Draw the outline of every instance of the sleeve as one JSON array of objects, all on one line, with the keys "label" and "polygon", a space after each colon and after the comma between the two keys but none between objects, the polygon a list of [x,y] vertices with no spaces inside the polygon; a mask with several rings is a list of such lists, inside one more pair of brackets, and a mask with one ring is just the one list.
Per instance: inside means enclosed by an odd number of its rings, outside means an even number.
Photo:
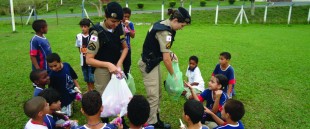
[{"label": "sleeve", "polygon": [[208,90],[204,90],[198,97],[201,103],[202,102],[207,99],[204,98],[207,98],[208,92]]},{"label": "sleeve", "polygon": [[129,24],[130,29],[134,31],[135,31],[134,26],[134,25],[131,21]]},{"label": "sleeve", "polygon": [[198,70],[195,70],[194,77],[194,82],[200,83],[203,79],[202,78],[200,70],[196,68]]},{"label": "sleeve", "polygon": [[212,74],[212,76],[216,76],[214,75],[218,74],[217,66],[218,68],[219,64],[217,64]]},{"label": "sleeve", "polygon": [[228,85],[229,84],[233,84],[234,85],[236,81],[235,78],[234,73],[234,69],[230,66],[228,73],[229,73],[227,77],[229,81]]},{"label": "sleeve", "polygon": [[81,47],[81,40],[78,38],[80,38],[79,35],[79,33],[76,37],[76,42],[75,46],[77,47]]},{"label": "sleeve", "polygon": [[93,33],[90,38],[89,43],[87,47],[87,53],[93,54],[96,55],[98,51],[100,46],[99,45],[98,33],[95,31],[93,31]]},{"label": "sleeve", "polygon": [[172,52],[170,51],[171,45],[171,39],[172,41],[171,33],[167,31],[161,31],[157,32],[155,36],[159,43],[160,47],[160,51],[163,52]]},{"label": "sleeve", "polygon": [[33,38],[30,42],[30,55],[33,56],[37,56],[38,55],[38,51],[39,45],[38,41]]},{"label": "sleeve", "polygon": [[73,78],[71,79],[77,79],[78,77],[76,73],[70,65],[69,63],[68,65],[71,77]]},{"label": "sleeve", "polygon": [[227,98],[226,93],[223,92],[221,96],[218,108],[220,108],[218,110],[220,113],[223,109],[223,107],[226,102],[228,97]]}]

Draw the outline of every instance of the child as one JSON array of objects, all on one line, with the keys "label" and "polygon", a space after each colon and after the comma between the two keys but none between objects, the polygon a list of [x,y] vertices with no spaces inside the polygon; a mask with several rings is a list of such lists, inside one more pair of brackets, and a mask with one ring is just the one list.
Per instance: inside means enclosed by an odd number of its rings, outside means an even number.
[{"label": "child", "polygon": [[25,128],[26,129],[47,129],[47,127],[43,120],[45,115],[49,112],[49,106],[45,99],[43,97],[37,96],[35,97],[34,97],[25,102],[23,107],[24,111],[24,113],[31,119],[26,123]]},{"label": "child", "polygon": [[34,35],[30,42],[30,56],[32,64],[32,70],[39,69],[47,70],[49,73],[49,69],[46,60],[46,56],[52,53],[52,52],[49,41],[47,39],[44,35],[45,34],[47,34],[48,29],[47,24],[45,20],[35,20],[32,25],[33,30],[37,33],[36,34],[35,37]]},{"label": "child", "polygon": [[[200,69],[198,67],[198,57],[196,56],[191,56],[189,59],[189,65],[186,72],[186,76],[188,77],[188,83],[192,85],[194,87],[194,91],[196,94],[200,94],[203,90],[204,92],[204,81],[201,75]],[[185,90],[186,94],[185,95],[187,99],[192,99],[191,93],[187,87]]]},{"label": "child", "polygon": [[128,52],[126,58],[124,60],[123,64],[124,72],[127,78],[128,78],[128,73],[130,72],[131,60],[131,51],[130,38],[134,38],[135,37],[135,33],[134,24],[130,21],[131,11],[129,8],[123,8],[123,14],[124,12],[123,17],[122,24],[123,24],[126,35],[125,34],[126,38],[126,42],[128,47]]},{"label": "child", "polygon": [[87,83],[88,91],[90,91],[94,89],[94,75],[93,75],[91,66],[88,65],[87,66],[85,57],[87,52],[87,48],[90,36],[89,37],[89,33],[90,21],[87,19],[85,18],[81,20],[79,24],[82,31],[82,33],[77,34],[76,39],[76,48],[77,46],[80,53],[80,56],[81,62],[80,62],[84,78],[84,81]]},{"label": "child", "polygon": [[[101,96],[99,92],[95,90],[91,90],[93,91],[89,91],[84,94],[82,100],[82,105],[81,112],[86,116],[87,120],[87,124],[86,124],[82,126],[78,127],[78,129],[115,129],[118,127],[114,124],[102,123],[100,117],[101,112],[105,109],[104,108],[102,105],[102,101]],[[120,125],[117,126],[121,127]]]},{"label": "child", "polygon": [[228,87],[223,90],[226,94],[227,92],[227,96],[230,98],[235,95],[234,84],[235,86],[236,79],[235,81],[234,71],[233,67],[229,64],[229,62],[231,58],[231,54],[228,52],[222,52],[221,54],[220,52],[219,63],[220,64],[217,64],[212,75],[213,76],[217,74],[221,74],[225,75],[228,79],[229,80]]},{"label": "child", "polygon": [[50,80],[50,87],[55,89],[58,93],[60,93],[61,98],[61,102],[62,112],[63,112],[69,116],[73,115],[72,114],[71,108],[71,104],[74,99],[78,99],[77,100],[81,99],[81,95],[82,94],[78,93],[79,85],[76,79],[78,78],[76,73],[68,63],[62,63],[60,58],[58,54],[57,53],[53,53],[47,56],[47,60],[49,67],[51,70],[50,74],[49,72]]},{"label": "child", "polygon": [[127,111],[128,111],[127,116],[129,120],[130,124],[129,125],[131,129],[141,129],[139,128],[146,129],[154,129],[154,127],[150,125],[143,127],[144,125],[147,121],[149,117],[150,111],[150,106],[148,101],[141,95],[134,95],[133,97],[128,104]]},{"label": "child", "polygon": [[[48,129],[63,128],[69,127],[71,124],[71,122],[68,117],[62,114],[55,112],[61,110],[61,105],[60,98],[61,100],[59,93],[55,90],[51,88],[50,88],[43,90],[39,95],[46,99],[47,103],[49,103],[49,111],[44,118],[44,121],[47,125]],[[56,125],[57,121],[64,121],[60,123],[62,124],[57,124]]]},{"label": "child", "polygon": [[224,107],[222,111],[221,112],[221,117],[227,122],[225,122],[212,112],[208,109],[206,107],[205,112],[211,115],[212,117],[216,122],[219,126],[214,129],[244,129],[244,127],[240,120],[244,116],[245,112],[244,106],[242,102],[237,100],[231,99],[229,99],[224,105]]},{"label": "child", "polygon": [[45,85],[48,85],[50,83],[50,79],[46,70],[37,69],[33,71],[30,74],[30,79],[36,86],[34,92],[34,96],[38,96],[38,95],[41,91],[45,89]]},{"label": "child", "polygon": [[[197,96],[193,90],[193,86],[187,83],[186,84],[189,88],[191,92],[194,99],[199,101],[202,102],[205,100],[207,101],[206,107],[210,109],[214,113],[220,116],[220,113],[222,109],[222,107],[226,101],[228,99],[226,95],[222,90],[227,86],[228,82],[227,78],[223,75],[222,74],[218,74],[216,75],[211,77],[211,78],[208,84],[209,88],[205,90],[198,96]],[[203,125],[206,120],[211,121],[213,121],[211,117],[212,116],[205,116],[202,121]]]},{"label": "child", "polygon": [[[204,109],[203,104],[196,100],[188,100],[184,103],[184,107],[183,118],[186,122],[188,125],[187,129],[208,129],[208,127],[202,125],[201,122],[204,111]],[[186,127],[180,127],[183,129]]]}]

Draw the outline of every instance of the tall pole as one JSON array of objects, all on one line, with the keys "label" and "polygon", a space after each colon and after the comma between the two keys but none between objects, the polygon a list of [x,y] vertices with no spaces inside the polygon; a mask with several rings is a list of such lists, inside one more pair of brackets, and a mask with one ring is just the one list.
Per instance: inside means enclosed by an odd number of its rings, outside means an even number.
[{"label": "tall pole", "polygon": [[48,13],[48,0],[46,0],[46,10]]},{"label": "tall pole", "polygon": [[126,6],[128,9],[128,0],[126,0]]},{"label": "tall pole", "polygon": [[190,1],[189,10],[189,15],[191,16],[192,3],[192,0]]},{"label": "tall pole", "polygon": [[218,19],[218,13],[220,1],[218,1],[218,3],[216,7],[216,11],[215,20],[215,25],[217,25]]},{"label": "tall pole", "polygon": [[63,1],[61,0],[61,6],[63,3]]},{"label": "tall pole", "polygon": [[86,17],[85,16],[84,11],[84,4],[85,0],[82,0],[82,18]]},{"label": "tall pole", "polygon": [[12,28],[13,32],[17,31],[15,29],[15,24],[14,11],[13,4],[13,0],[10,0],[10,6],[11,14],[12,24]]},{"label": "tall pole", "polygon": [[265,7],[264,18],[264,23],[266,23],[267,17],[268,4],[269,5],[268,3]]},{"label": "tall pole", "polygon": [[309,7],[308,17],[307,22],[308,20],[308,25],[310,21],[310,9]]},{"label": "tall pole", "polygon": [[164,20],[164,0],[162,2],[162,9],[161,20]]},{"label": "tall pole", "polygon": [[290,24],[291,16],[292,8],[293,4],[293,2],[290,6],[288,17],[288,24]]}]

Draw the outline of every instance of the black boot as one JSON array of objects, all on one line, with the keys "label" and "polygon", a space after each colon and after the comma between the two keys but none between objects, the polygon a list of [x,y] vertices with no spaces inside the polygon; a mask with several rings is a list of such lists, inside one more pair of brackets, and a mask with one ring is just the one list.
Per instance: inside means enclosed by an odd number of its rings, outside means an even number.
[{"label": "black boot", "polygon": [[171,129],[171,125],[169,124],[167,124],[160,120],[159,113],[157,113],[157,123],[153,124],[151,124],[155,127],[153,128],[166,129]]}]

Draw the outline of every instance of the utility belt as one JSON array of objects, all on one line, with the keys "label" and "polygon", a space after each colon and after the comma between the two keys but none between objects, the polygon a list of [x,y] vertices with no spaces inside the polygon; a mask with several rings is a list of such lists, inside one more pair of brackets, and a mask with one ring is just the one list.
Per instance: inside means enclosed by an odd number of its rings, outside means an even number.
[{"label": "utility belt", "polygon": [[151,72],[155,66],[156,67],[163,59],[162,57],[156,57],[154,53],[152,52],[150,53],[146,56],[145,57],[142,53],[142,61],[146,64],[145,71],[147,73]]}]

